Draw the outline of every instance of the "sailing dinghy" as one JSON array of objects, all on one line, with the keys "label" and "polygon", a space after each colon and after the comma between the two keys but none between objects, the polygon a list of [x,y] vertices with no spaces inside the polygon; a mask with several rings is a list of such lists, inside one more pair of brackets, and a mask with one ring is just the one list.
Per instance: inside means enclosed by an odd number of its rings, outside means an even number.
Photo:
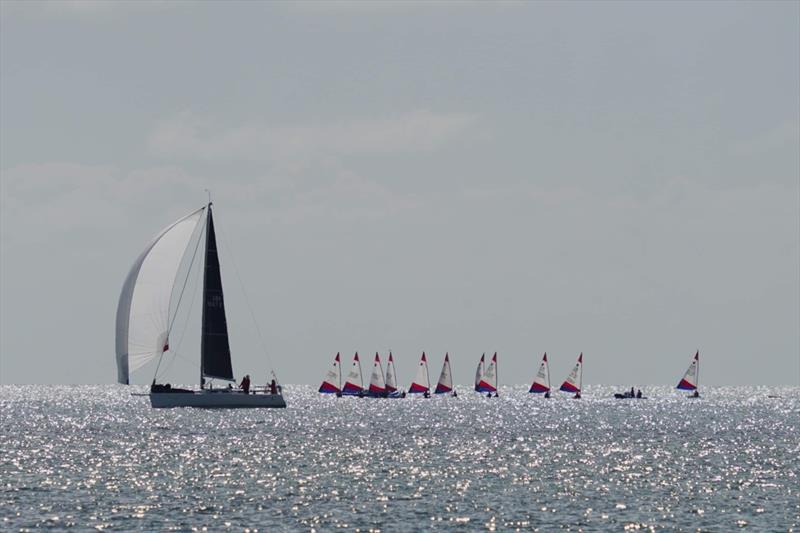
[{"label": "sailing dinghy", "polygon": [[342,395],[357,396],[363,397],[365,393],[364,391],[363,384],[362,372],[358,353],[356,352],[349,372],[342,390]]},{"label": "sailing dinghy", "polygon": [[[157,384],[154,377],[149,396],[153,408],[178,407],[225,408],[287,407],[275,379],[268,387],[250,389],[248,375],[242,382],[242,388],[233,388],[235,381],[232,367],[219,258],[211,202],[207,205],[187,215],[166,228],[153,239],[135,261],[126,278],[119,299],[116,320],[116,358],[119,383],[129,384],[130,373],[158,357],[159,366],[164,355],[169,349],[169,337],[181,300],[180,295],[174,312],[170,313],[172,293],[178,281],[177,276],[195,230],[202,224],[201,232],[205,230],[205,239],[202,255],[204,262],[200,364],[200,390],[174,388],[169,384]],[[199,235],[185,278],[180,280],[184,290],[201,244]],[[217,379],[231,383],[228,388],[213,388],[205,386],[206,379]]]},{"label": "sailing dinghy", "polygon": [[695,355],[690,365],[682,378],[676,388],[682,390],[694,391],[688,398],[700,398],[698,387],[699,381],[699,349]]},{"label": "sailing dinghy", "polygon": [[547,355],[545,352],[537,374],[529,390],[529,393],[544,393],[544,398],[550,398],[550,379]]},{"label": "sailing dinghy", "polygon": [[[490,363],[483,374],[480,378],[476,387],[477,392],[486,392],[488,397],[498,397],[497,386],[498,388],[497,365],[497,353],[495,352]],[[479,370],[483,361],[483,356],[479,365]]]},{"label": "sailing dinghy", "polygon": [[582,379],[582,352],[571,372],[560,388],[560,390],[565,392],[574,393],[574,399],[581,399]]},{"label": "sailing dinghy", "polygon": [[392,353],[390,351],[388,358],[385,381],[388,398],[400,398],[405,397],[405,392],[398,389],[397,386],[397,382],[396,371]]},{"label": "sailing dinghy", "polygon": [[453,386],[452,375],[448,352],[446,354],[443,365],[437,385],[434,394],[440,394],[451,393],[452,396],[458,396]]},{"label": "sailing dinghy", "polygon": [[337,352],[333,365],[331,369],[329,369],[319,389],[319,392],[325,394],[334,394],[341,395],[341,375],[340,354]]},{"label": "sailing dinghy", "polygon": [[368,391],[368,395],[371,397],[385,397],[388,395],[385,382],[381,361],[378,353],[376,353]]},{"label": "sailing dinghy", "polygon": [[430,397],[430,384],[426,354],[423,351],[416,375],[409,389],[409,394],[422,394],[426,397]]}]

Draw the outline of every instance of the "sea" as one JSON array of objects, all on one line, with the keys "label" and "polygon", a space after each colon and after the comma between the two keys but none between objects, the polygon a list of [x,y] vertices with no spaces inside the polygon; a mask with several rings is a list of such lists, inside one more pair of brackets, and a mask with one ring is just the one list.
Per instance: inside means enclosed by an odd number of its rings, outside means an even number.
[{"label": "sea", "polygon": [[644,388],[645,400],[614,400],[613,395],[624,387],[589,386],[580,401],[557,391],[550,400],[528,393],[525,386],[502,387],[497,398],[488,398],[461,386],[458,397],[367,399],[321,396],[311,386],[285,386],[286,409],[242,410],[152,409],[146,397],[131,395],[144,387],[102,386],[0,386],[0,531],[78,530],[145,531],[664,531],[798,531],[800,520],[800,387],[707,387],[699,400],[666,386]]}]

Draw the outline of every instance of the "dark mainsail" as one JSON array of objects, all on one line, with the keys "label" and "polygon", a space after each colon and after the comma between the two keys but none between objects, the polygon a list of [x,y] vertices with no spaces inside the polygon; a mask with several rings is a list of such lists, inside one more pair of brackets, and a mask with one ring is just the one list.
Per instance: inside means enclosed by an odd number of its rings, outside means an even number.
[{"label": "dark mainsail", "polygon": [[232,369],[226,317],[225,312],[219,260],[218,256],[211,204],[209,204],[207,217],[206,249],[203,294],[203,305],[201,339],[201,377],[210,377],[228,380],[234,380]]}]

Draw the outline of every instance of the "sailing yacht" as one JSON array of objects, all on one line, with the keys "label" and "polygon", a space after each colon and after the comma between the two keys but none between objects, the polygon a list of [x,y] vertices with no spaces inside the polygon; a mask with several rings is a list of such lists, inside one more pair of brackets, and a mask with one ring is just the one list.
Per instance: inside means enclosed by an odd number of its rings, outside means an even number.
[{"label": "sailing yacht", "polygon": [[544,393],[544,398],[550,398],[550,388],[551,390],[550,381],[549,369],[547,355],[546,352],[543,357],[537,374],[529,390],[529,393]]},{"label": "sailing yacht", "polygon": [[[116,358],[119,383],[129,384],[130,373],[158,357],[159,366],[164,355],[169,349],[169,338],[183,294],[182,288],[174,313],[170,313],[172,295],[179,269],[198,225],[204,224],[205,240],[202,255],[204,262],[199,390],[176,388],[168,384],[157,384],[154,377],[149,396],[153,408],[178,407],[227,408],[287,407],[276,379],[263,388],[249,388],[249,375],[243,381],[243,388],[232,387],[235,382],[232,366],[219,258],[211,202],[207,205],[187,215],[166,228],[153,239],[135,261],[124,283],[118,303],[116,322]],[[184,289],[202,241],[198,238],[186,276],[180,283]],[[206,379],[217,379],[231,383],[228,388],[206,387]]]},{"label": "sailing yacht", "polygon": [[698,350],[683,377],[676,387],[677,389],[684,390],[693,391],[689,398],[700,398],[698,387],[699,381],[699,350]]}]

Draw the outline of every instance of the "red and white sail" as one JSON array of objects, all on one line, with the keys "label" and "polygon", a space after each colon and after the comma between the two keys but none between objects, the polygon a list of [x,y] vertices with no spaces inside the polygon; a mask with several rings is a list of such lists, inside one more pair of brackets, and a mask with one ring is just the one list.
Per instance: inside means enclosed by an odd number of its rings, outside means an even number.
[{"label": "red and white sail", "polygon": [[477,367],[475,378],[474,387],[475,391],[480,391],[480,382],[483,376],[484,372],[484,368],[485,352],[481,357],[481,358]]},{"label": "red and white sail", "polygon": [[560,388],[561,391],[573,393],[580,393],[582,386],[582,353],[581,353],[576,364],[567,378],[563,383]]},{"label": "red and white sail", "polygon": [[542,360],[537,374],[529,390],[530,393],[544,393],[550,391],[550,381],[549,368],[547,354],[545,353]]},{"label": "red and white sail", "polygon": [[328,371],[319,389],[319,393],[337,393],[341,392],[341,377],[340,354],[337,353],[332,367]]},{"label": "red and white sail", "polygon": [[397,383],[396,372],[392,354],[390,351],[388,359],[385,382],[387,392],[391,394],[392,393],[397,391]]},{"label": "red and white sail", "polygon": [[376,353],[368,391],[372,395],[383,395],[386,391],[386,386],[381,361],[378,353]]},{"label": "red and white sail", "polygon": [[349,395],[356,395],[363,392],[363,379],[359,357],[357,352],[356,352],[349,372],[342,390],[342,394]]},{"label": "red and white sail", "polygon": [[676,388],[680,389],[693,391],[697,389],[699,378],[699,349],[695,355],[689,367],[680,381]]},{"label": "red and white sail", "polygon": [[423,351],[418,367],[416,375],[409,389],[408,393],[424,393],[430,391],[430,384],[426,354]]},{"label": "red and white sail", "polygon": [[495,352],[490,363],[480,379],[477,387],[475,388],[480,392],[497,392],[497,353]]},{"label": "red and white sail", "polygon": [[435,394],[439,394],[448,393],[453,391],[453,385],[451,369],[448,352],[446,354],[443,365],[437,385],[435,390]]}]

